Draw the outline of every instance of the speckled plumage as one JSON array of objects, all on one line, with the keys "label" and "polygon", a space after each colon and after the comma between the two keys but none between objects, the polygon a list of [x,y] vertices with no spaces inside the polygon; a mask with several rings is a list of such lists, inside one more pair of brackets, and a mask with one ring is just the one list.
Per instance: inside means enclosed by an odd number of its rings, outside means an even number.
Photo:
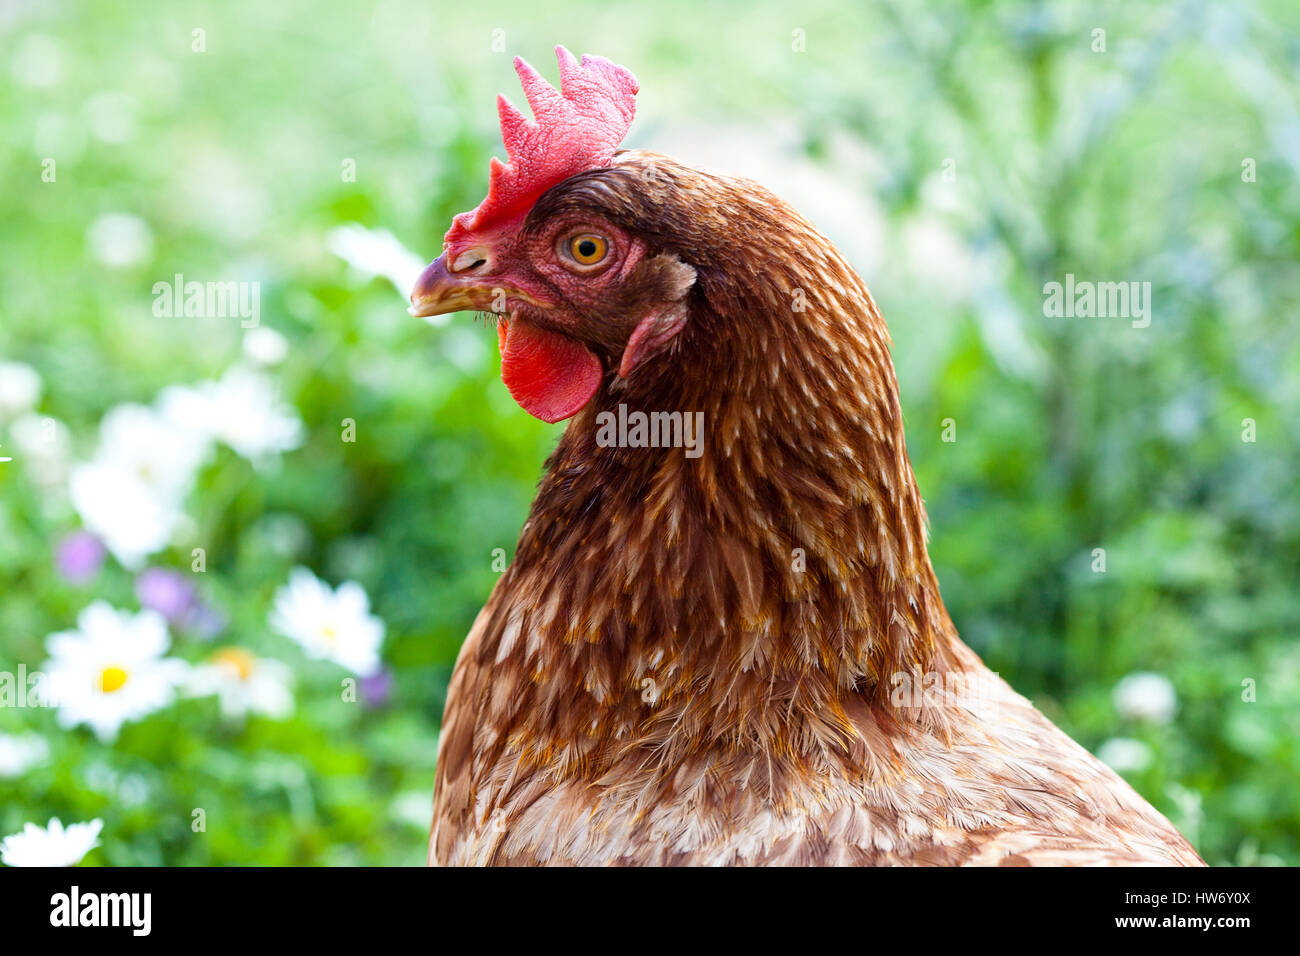
[{"label": "speckled plumage", "polygon": [[[648,152],[623,152],[611,168],[582,173],[549,190],[530,212],[524,230],[561,215],[592,216],[640,238],[648,251],[608,302],[609,333],[591,329],[586,340],[607,371],[596,397],[570,422],[549,462],[515,555],[467,637],[451,679],[438,755],[431,864],[980,864],[1200,864],[1197,855],[1169,823],[1126,784],[991,673],[955,635],[927,554],[924,508],[909,464],[887,330],[864,284],[823,235],[755,183],[704,174]],[[704,454],[690,459],[678,448],[607,448],[596,445],[596,415],[624,403],[631,410],[704,412]],[[689,318],[672,344],[625,379],[615,373],[629,323],[651,308],[685,307]],[[979,692],[898,701],[898,674],[925,676]]]}]

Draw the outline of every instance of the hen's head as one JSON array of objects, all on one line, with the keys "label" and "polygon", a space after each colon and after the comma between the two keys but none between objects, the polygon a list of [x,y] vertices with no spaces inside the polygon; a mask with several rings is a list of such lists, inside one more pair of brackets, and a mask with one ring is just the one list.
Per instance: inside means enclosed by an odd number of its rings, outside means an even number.
[{"label": "hen's head", "polygon": [[662,200],[674,187],[676,165],[648,154],[618,152],[618,145],[632,120],[637,82],[630,72],[602,58],[586,56],[579,62],[560,46],[561,91],[557,91],[519,58],[514,61],[536,120],[528,121],[502,96],[498,104],[509,163],[492,162],[489,195],[477,209],[457,216],[445,237],[443,253],[422,273],[411,295],[413,315],[426,316],[469,309],[497,314],[504,382],[517,401],[534,416],[553,423],[573,416],[591,400],[607,376],[629,377],[671,343],[687,322],[689,294],[697,273],[662,237],[672,218]]}]

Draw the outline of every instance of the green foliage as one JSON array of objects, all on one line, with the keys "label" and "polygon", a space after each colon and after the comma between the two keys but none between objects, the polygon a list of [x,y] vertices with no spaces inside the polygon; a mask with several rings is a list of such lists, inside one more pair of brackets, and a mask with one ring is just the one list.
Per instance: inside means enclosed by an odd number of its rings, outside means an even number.
[{"label": "green foliage", "polygon": [[[634,68],[644,91],[631,145],[686,144],[685,161],[714,144],[746,170],[766,152],[867,205],[874,219],[813,217],[858,263],[892,327],[911,454],[930,511],[934,564],[958,629],[986,661],[1090,749],[1118,736],[1145,742],[1152,760],[1128,779],[1187,833],[1210,863],[1300,862],[1300,645],[1300,500],[1293,478],[1300,447],[1292,413],[1300,402],[1300,215],[1296,8],[1269,0],[1233,7],[999,3],[744,5],[497,4],[480,12],[388,0],[337,12],[305,4],[75,4],[58,15],[35,6],[0,26],[7,70],[22,71],[32,36],[47,36],[59,55],[54,83],[0,83],[0,353],[38,369],[45,386],[38,413],[68,424],[76,459],[92,455],[102,415],[120,401],[151,402],[163,387],[218,376],[240,357],[239,320],[154,317],[151,286],[172,277],[260,280],[262,319],[292,346],[275,379],[306,425],[306,442],[266,471],[223,449],[185,501],[191,524],[152,564],[188,571],[192,546],[208,551],[199,591],[230,618],[220,641],[288,662],[297,674],[295,713],[286,720],[223,721],[212,699],[187,699],[101,743],[84,729],[58,730],[53,711],[0,707],[0,732],[39,731],[51,744],[49,760],[0,786],[0,836],[49,818],[106,820],[96,864],[416,864],[423,860],[442,694],[460,642],[495,580],[492,549],[511,551],[555,430],[527,418],[498,383],[492,332],[462,316],[435,328],[408,317],[391,284],[349,270],[326,247],[329,230],[350,222],[386,229],[430,259],[451,216],[482,198],[489,154],[500,153],[491,96],[504,89],[519,103],[507,57],[491,52],[492,32],[550,74],[549,45],[605,54]],[[68,628],[93,598],[136,609],[131,575],[111,560],[89,584],[69,585],[55,571],[55,545],[79,524],[64,495],[40,485],[22,459],[0,466],[0,672],[42,664],[47,634]],[[273,593],[300,563],[331,582],[360,581],[388,630],[383,654],[396,679],[390,702],[374,709],[341,700],[342,669],[307,657],[266,625]],[[1043,285],[1065,278],[1152,283],[1152,323],[1044,316]],[[1172,681],[1180,706],[1169,724],[1135,723],[1118,714],[1111,692],[1132,671],[1156,671]],[[113,211],[147,222],[153,248],[138,264],[110,269],[90,252],[87,229]],[[198,662],[212,647],[180,632],[173,653]],[[802,186],[774,170],[764,184],[791,200]],[[57,160],[57,181],[41,181],[43,159]],[[341,441],[344,419],[356,422],[356,442]],[[0,455],[16,454],[0,422]]]}]

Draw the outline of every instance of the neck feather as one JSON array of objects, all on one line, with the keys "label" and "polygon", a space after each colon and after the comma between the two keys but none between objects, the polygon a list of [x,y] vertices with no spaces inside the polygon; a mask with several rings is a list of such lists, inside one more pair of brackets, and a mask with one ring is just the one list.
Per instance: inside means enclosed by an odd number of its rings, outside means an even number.
[{"label": "neck feather", "polygon": [[[778,246],[746,284],[703,274],[690,321],[675,348],[656,363],[662,372],[622,387],[612,379],[567,429],[552,457],[510,568],[490,604],[498,665],[519,667],[529,702],[519,702],[518,720],[549,730],[556,746],[597,748],[602,740],[716,743],[720,739],[778,748],[794,714],[820,725],[846,723],[846,710],[886,699],[893,675],[941,672],[957,666],[950,650],[956,639],[927,556],[924,509],[906,453],[901,412],[886,328],[864,284],[819,236],[819,259],[793,267]],[[624,419],[637,413],[702,413],[703,435],[697,458],[673,447],[603,447],[597,436],[622,407]]]}]

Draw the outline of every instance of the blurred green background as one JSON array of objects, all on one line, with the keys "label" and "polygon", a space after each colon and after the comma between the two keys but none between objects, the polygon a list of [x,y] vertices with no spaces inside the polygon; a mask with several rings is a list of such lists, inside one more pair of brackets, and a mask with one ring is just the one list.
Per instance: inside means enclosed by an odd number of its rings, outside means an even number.
[{"label": "blurred green background", "polygon": [[[104,413],[248,363],[239,318],[157,318],[151,287],[173,277],[260,282],[261,323],[287,338],[288,356],[265,370],[305,425],[302,446],[260,469],[224,448],[201,470],[171,544],[147,563],[189,574],[193,547],[207,549],[198,594],[228,622],[215,638],[175,629],[172,654],[195,663],[226,644],[287,662],[297,675],[293,713],[222,721],[213,698],[185,698],[101,742],[84,729],[60,730],[53,710],[0,706],[0,735],[39,735],[47,751],[30,766],[0,776],[0,837],[31,821],[104,819],[101,845],[86,860],[102,864],[421,864],[444,689],[459,644],[497,577],[492,549],[511,551],[557,428],[528,418],[499,384],[494,333],[463,315],[435,327],[409,317],[394,284],[436,254],[451,216],[483,198],[489,155],[502,155],[492,98],[501,90],[522,105],[509,55],[521,54],[554,81],[554,43],[629,65],[642,84],[629,141],[707,167],[750,175],[796,205],[850,255],[892,326],[911,456],[931,515],[933,559],[957,629],[985,660],[1083,744],[1104,754],[1216,864],[1300,863],[1300,492],[1300,322],[1300,8],[1293,3],[861,3],[457,4],[403,0],[350,4],[21,2],[0,2],[0,359],[34,368],[43,386],[34,407],[1,418],[0,521],[0,672],[41,666],[49,633],[69,629],[92,599],[138,610],[135,575],[112,558],[80,584],[59,573],[57,547],[81,522],[66,493],[66,469],[93,456]],[[341,667],[312,659],[267,626],[274,593],[298,564],[331,583],[359,581],[386,627],[383,655],[392,684],[355,703],[340,702]],[[1152,283],[1152,323],[1044,316],[1042,286],[1065,278]],[[45,448],[17,433],[21,414],[48,425]]]}]

